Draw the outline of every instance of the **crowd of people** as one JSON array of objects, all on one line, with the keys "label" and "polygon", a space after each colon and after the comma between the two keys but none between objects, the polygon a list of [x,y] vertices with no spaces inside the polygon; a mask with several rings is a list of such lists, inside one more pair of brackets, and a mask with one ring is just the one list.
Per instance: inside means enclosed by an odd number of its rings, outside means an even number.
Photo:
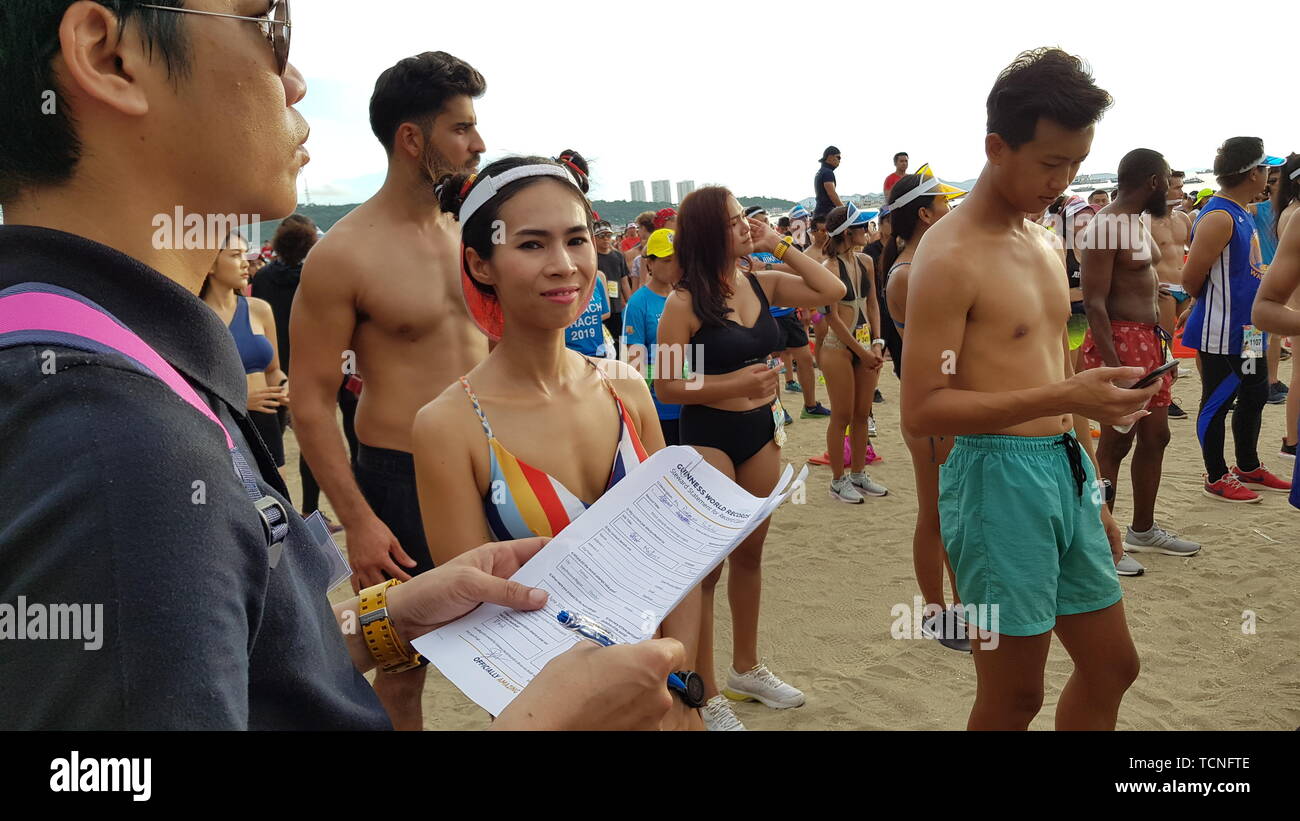
[{"label": "crowd of people", "polygon": [[[0,408],[3,592],[56,601],[113,600],[108,642],[100,655],[56,643],[0,643],[0,691],[43,681],[3,723],[28,728],[422,728],[426,664],[408,642],[486,602],[537,610],[549,597],[507,580],[534,553],[659,448],[685,444],[751,494],[768,496],[778,478],[790,415],[782,396],[800,397],[800,421],[824,422],[830,499],[861,506],[890,492],[867,473],[885,363],[902,382],[902,433],[914,468],[918,509],[911,549],[929,637],[973,657],[978,683],[969,728],[1025,728],[1041,708],[1047,648],[1057,635],[1075,664],[1056,711],[1057,728],[1110,730],[1139,667],[1116,576],[1143,572],[1127,551],[1189,556],[1202,550],[1153,520],[1172,408],[1171,340],[1195,348],[1203,386],[1196,424],[1212,500],[1259,503],[1266,492],[1297,492],[1260,460],[1261,410],[1280,380],[1266,353],[1281,336],[1300,336],[1299,155],[1274,159],[1254,137],[1225,140],[1214,163],[1220,190],[1190,203],[1162,155],[1139,148],[1122,158],[1115,197],[1064,198],[1111,100],[1079,59],[1053,48],[1024,53],[1000,75],[989,97],[985,170],[969,193],[896,154],[883,209],[865,209],[837,194],[838,147],[827,146],[814,180],[815,207],[778,219],[713,185],[617,231],[592,212],[588,161],[576,150],[478,163],[487,148],[473,105],[488,87],[474,67],[443,51],[403,59],[377,78],[368,115],[389,162],[382,188],[323,234],[301,214],[283,220],[267,254],[232,232],[215,248],[158,248],[139,238],[151,214],[171,212],[173,198],[212,213],[290,213],[308,129],[294,108],[307,91],[289,56],[287,1],[254,18],[267,42],[224,39],[176,5],[73,4],[57,13],[25,11],[17,22],[47,38],[1,33],[0,68],[39,64],[26,93],[63,88],[61,114],[0,131]],[[776,710],[803,706],[806,694],[768,667],[759,641],[766,522],[667,615],[652,641],[599,649],[584,643],[554,660],[496,720],[494,728],[744,729],[731,703],[751,699]],[[329,605],[325,546],[307,523],[324,492],[345,536],[354,597]],[[714,597],[725,566],[732,641],[725,677],[715,666]],[[1133,451],[1133,521],[1122,534],[1111,514],[1120,464]],[[280,474],[289,424],[300,448],[303,499],[295,509]],[[693,703],[663,687],[668,672],[698,671],[705,696]],[[240,83],[244,117],[218,116],[233,81]],[[359,613],[390,638],[371,642],[346,626]],[[1294,457],[1298,421],[1292,400],[1280,455]],[[145,139],[176,161],[156,164],[135,148]],[[61,60],[22,51],[55,40]],[[1222,454],[1231,410],[1236,464]],[[1138,225],[1118,244],[1103,229]]]}]

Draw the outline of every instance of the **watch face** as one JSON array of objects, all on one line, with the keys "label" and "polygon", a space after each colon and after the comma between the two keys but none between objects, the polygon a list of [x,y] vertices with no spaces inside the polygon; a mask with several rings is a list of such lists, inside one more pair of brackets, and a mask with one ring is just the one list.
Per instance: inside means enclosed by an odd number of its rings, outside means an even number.
[{"label": "watch face", "polygon": [[693,707],[701,707],[705,704],[704,693],[704,683],[701,677],[697,673],[691,672],[683,674],[683,679],[687,689],[687,705]]}]

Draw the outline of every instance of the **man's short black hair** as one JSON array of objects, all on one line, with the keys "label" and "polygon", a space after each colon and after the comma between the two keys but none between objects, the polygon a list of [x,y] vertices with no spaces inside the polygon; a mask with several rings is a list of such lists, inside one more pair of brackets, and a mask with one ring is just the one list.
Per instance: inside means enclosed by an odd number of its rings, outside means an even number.
[{"label": "man's short black hair", "polygon": [[404,59],[382,73],[376,83],[370,104],[371,129],[390,155],[397,131],[403,123],[416,123],[427,129],[452,98],[463,95],[475,98],[482,96],[487,89],[483,76],[467,63],[445,52],[438,51],[425,53]]},{"label": "man's short black hair", "polygon": [[[22,189],[59,184],[71,179],[81,155],[81,144],[73,126],[75,120],[56,81],[52,61],[60,48],[58,30],[64,15],[75,0],[7,0],[0,5],[0,112],[0,203],[14,199]],[[116,13],[120,32],[132,21],[138,22],[137,32],[151,55],[161,58],[173,83],[189,74],[190,52],[182,14],[141,8],[137,0],[99,0],[100,4]],[[152,0],[153,4],[178,7],[182,0]]]},{"label": "man's short black hair", "polygon": [[1082,60],[1057,48],[1041,48],[1022,53],[1000,74],[987,99],[987,134],[998,134],[1011,149],[1016,149],[1033,140],[1039,118],[1049,119],[1068,129],[1081,130],[1097,122],[1114,101],[1109,94],[1095,85],[1090,69]]},{"label": "man's short black hair", "polygon": [[1119,191],[1135,188],[1144,185],[1149,177],[1163,175],[1167,166],[1165,159],[1159,152],[1144,148],[1138,148],[1129,152],[1121,159],[1118,172]]},{"label": "man's short black hair", "polygon": [[1234,137],[1225,141],[1219,148],[1214,162],[1213,171],[1217,180],[1222,188],[1232,188],[1242,183],[1255,168],[1247,166],[1265,154],[1263,140],[1257,137]]},{"label": "man's short black hair", "polygon": [[908,152],[899,152],[894,155],[893,161],[896,163],[900,157],[909,157],[910,158]]}]

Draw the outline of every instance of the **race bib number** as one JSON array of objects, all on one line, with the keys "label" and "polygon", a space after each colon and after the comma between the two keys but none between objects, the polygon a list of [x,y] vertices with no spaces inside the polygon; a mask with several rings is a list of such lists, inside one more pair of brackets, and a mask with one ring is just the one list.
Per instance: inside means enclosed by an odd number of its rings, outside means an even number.
[{"label": "race bib number", "polygon": [[619,285],[617,280],[607,280],[607,294],[609,298],[614,299],[619,296]]},{"label": "race bib number", "polygon": [[1242,353],[1242,358],[1262,358],[1264,355],[1264,333],[1259,329],[1252,325],[1244,325],[1243,330]]},{"label": "race bib number", "polygon": [[865,347],[870,347],[872,343],[871,329],[866,324],[857,328],[854,333],[857,341]]}]

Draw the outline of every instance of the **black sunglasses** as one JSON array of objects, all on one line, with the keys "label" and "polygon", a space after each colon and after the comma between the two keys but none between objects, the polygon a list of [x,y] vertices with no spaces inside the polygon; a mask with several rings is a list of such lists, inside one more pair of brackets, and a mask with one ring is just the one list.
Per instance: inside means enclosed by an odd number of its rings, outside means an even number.
[{"label": "black sunglasses", "polygon": [[276,0],[263,15],[254,17],[212,12],[152,4],[139,4],[141,8],[247,21],[258,23],[264,35],[273,47],[279,74],[283,76],[287,69],[289,58],[291,27],[289,0]]}]

